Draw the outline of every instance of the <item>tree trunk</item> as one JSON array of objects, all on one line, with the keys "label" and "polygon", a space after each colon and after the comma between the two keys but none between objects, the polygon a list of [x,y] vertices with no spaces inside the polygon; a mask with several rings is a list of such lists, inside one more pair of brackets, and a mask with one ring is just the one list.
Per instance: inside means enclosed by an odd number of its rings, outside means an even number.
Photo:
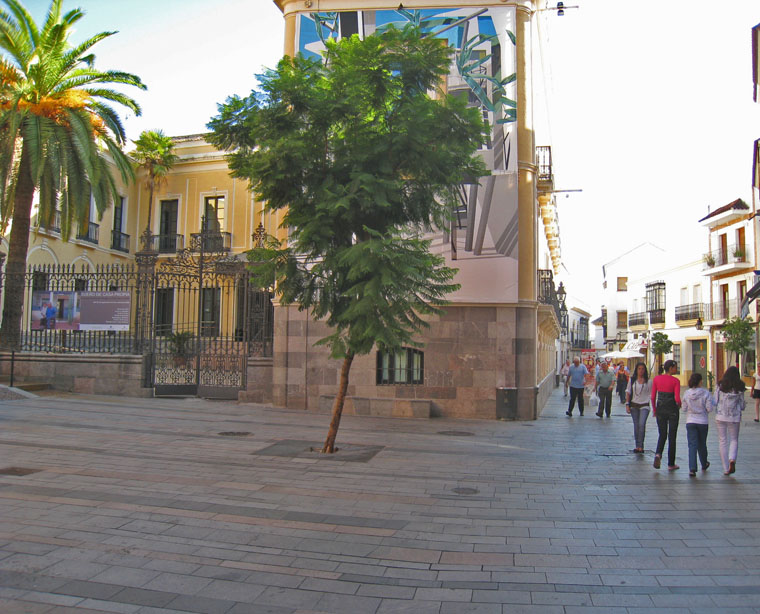
[{"label": "tree trunk", "polygon": [[321,453],[334,453],[335,449],[335,442],[342,414],[347,388],[349,381],[349,373],[354,355],[350,350],[344,359],[342,366],[338,393],[334,402],[332,416],[327,437]]},{"label": "tree trunk", "polygon": [[0,346],[9,349],[19,349],[20,345],[25,288],[25,276],[30,226],[30,217],[34,193],[34,185],[31,174],[30,163],[27,147],[23,146],[19,169],[19,175],[15,195],[8,255],[6,266],[5,289],[2,324],[0,328]]},{"label": "tree trunk", "polygon": [[[148,205],[148,212],[146,226],[146,232],[151,232],[151,226],[152,210],[154,191],[154,187],[152,182],[149,182],[148,187],[149,194]],[[150,249],[150,246],[145,246],[146,251]]]}]

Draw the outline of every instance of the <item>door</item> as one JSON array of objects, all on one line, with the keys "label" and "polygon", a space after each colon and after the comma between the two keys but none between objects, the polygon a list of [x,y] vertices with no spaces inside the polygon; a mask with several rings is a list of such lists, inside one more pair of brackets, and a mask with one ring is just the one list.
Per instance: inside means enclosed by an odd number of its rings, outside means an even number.
[{"label": "door", "polygon": [[727,264],[728,260],[728,252],[727,235],[724,233],[719,236],[720,244],[720,252],[716,264],[720,266],[720,265]]},{"label": "door", "polygon": [[724,344],[719,342],[716,346],[716,372],[715,377],[717,382],[722,376],[725,370]]},{"label": "door", "polygon": [[178,200],[161,200],[159,237],[159,253],[173,253],[177,251],[177,230],[178,208]]},{"label": "door", "polygon": [[703,384],[707,384],[707,343],[704,339],[699,341],[691,341],[692,365],[691,373],[698,373],[702,375],[703,380]]}]

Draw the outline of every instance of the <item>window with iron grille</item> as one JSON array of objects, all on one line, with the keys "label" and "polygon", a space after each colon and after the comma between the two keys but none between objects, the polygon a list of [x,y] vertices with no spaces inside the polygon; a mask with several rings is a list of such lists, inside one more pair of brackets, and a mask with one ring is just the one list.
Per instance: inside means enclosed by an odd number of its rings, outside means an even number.
[{"label": "window with iron grille", "polygon": [[377,351],[376,383],[380,385],[387,384],[422,384],[424,380],[424,352],[410,348],[403,348],[393,353]]},{"label": "window with iron grille", "polygon": [[646,284],[646,297],[647,311],[650,312],[664,310],[666,309],[666,284],[662,281],[659,281]]}]

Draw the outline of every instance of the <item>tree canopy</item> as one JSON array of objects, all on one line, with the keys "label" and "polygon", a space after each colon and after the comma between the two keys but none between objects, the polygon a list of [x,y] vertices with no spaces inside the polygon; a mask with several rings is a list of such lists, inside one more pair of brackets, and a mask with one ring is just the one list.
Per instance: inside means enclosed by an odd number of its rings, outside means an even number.
[{"label": "tree canopy", "polygon": [[[333,333],[319,342],[329,345],[333,357],[344,359],[343,393],[353,355],[369,353],[374,346],[389,351],[414,342],[414,333],[425,325],[424,315],[435,312],[458,286],[453,281],[455,270],[445,266],[444,258],[431,253],[423,232],[444,224],[456,198],[455,188],[467,177],[488,174],[480,159],[473,155],[483,140],[484,128],[478,108],[467,107],[467,100],[440,92],[442,80],[449,70],[450,50],[438,39],[421,37],[419,31],[411,26],[403,30],[391,29],[362,39],[356,36],[338,41],[328,40],[324,62],[299,57],[283,59],[275,69],[260,76],[260,89],[246,98],[230,97],[209,124],[212,144],[228,150],[232,176],[247,179],[268,210],[280,213],[290,235],[286,244],[272,239],[266,247],[253,250],[254,275],[268,286],[274,278],[282,302],[294,303],[330,324]],[[333,413],[343,408],[340,390]]]},{"label": "tree canopy", "polygon": [[40,28],[19,0],[2,0],[7,10],[0,9],[0,174],[0,215],[5,224],[12,219],[2,326],[3,345],[16,346],[19,340],[21,311],[23,303],[23,274],[26,262],[31,209],[35,190],[39,192],[39,220],[48,222],[59,208],[61,215],[61,231],[64,239],[69,236],[73,223],[88,225],[91,196],[100,215],[118,195],[112,164],[125,182],[133,178],[132,167],[122,148],[125,143],[125,132],[113,102],[139,115],[140,107],[132,98],[111,86],[125,85],[146,89],[139,77],[125,72],[96,69],[92,47],[115,32],[101,32],[75,45],[71,40],[74,25],[85,15],[79,8],[63,13],[61,0],[52,0],[46,19]]}]

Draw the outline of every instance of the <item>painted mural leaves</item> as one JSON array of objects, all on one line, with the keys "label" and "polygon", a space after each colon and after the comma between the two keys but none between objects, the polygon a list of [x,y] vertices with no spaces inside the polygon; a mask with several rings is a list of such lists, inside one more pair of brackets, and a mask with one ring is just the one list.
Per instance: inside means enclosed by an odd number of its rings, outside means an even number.
[{"label": "painted mural leaves", "polygon": [[[508,85],[516,81],[517,75],[513,73],[502,79],[498,72],[494,75],[489,75],[486,71],[486,65],[493,61],[493,53],[484,53],[479,47],[485,43],[491,45],[491,49],[499,44],[498,36],[479,34],[464,41],[461,49],[456,55],[456,65],[460,75],[483,107],[496,115],[496,123],[510,123],[516,121],[516,115],[517,102],[506,95]],[[491,85],[491,95],[488,94],[486,83]],[[508,31],[510,38],[514,44],[514,34]]]}]

